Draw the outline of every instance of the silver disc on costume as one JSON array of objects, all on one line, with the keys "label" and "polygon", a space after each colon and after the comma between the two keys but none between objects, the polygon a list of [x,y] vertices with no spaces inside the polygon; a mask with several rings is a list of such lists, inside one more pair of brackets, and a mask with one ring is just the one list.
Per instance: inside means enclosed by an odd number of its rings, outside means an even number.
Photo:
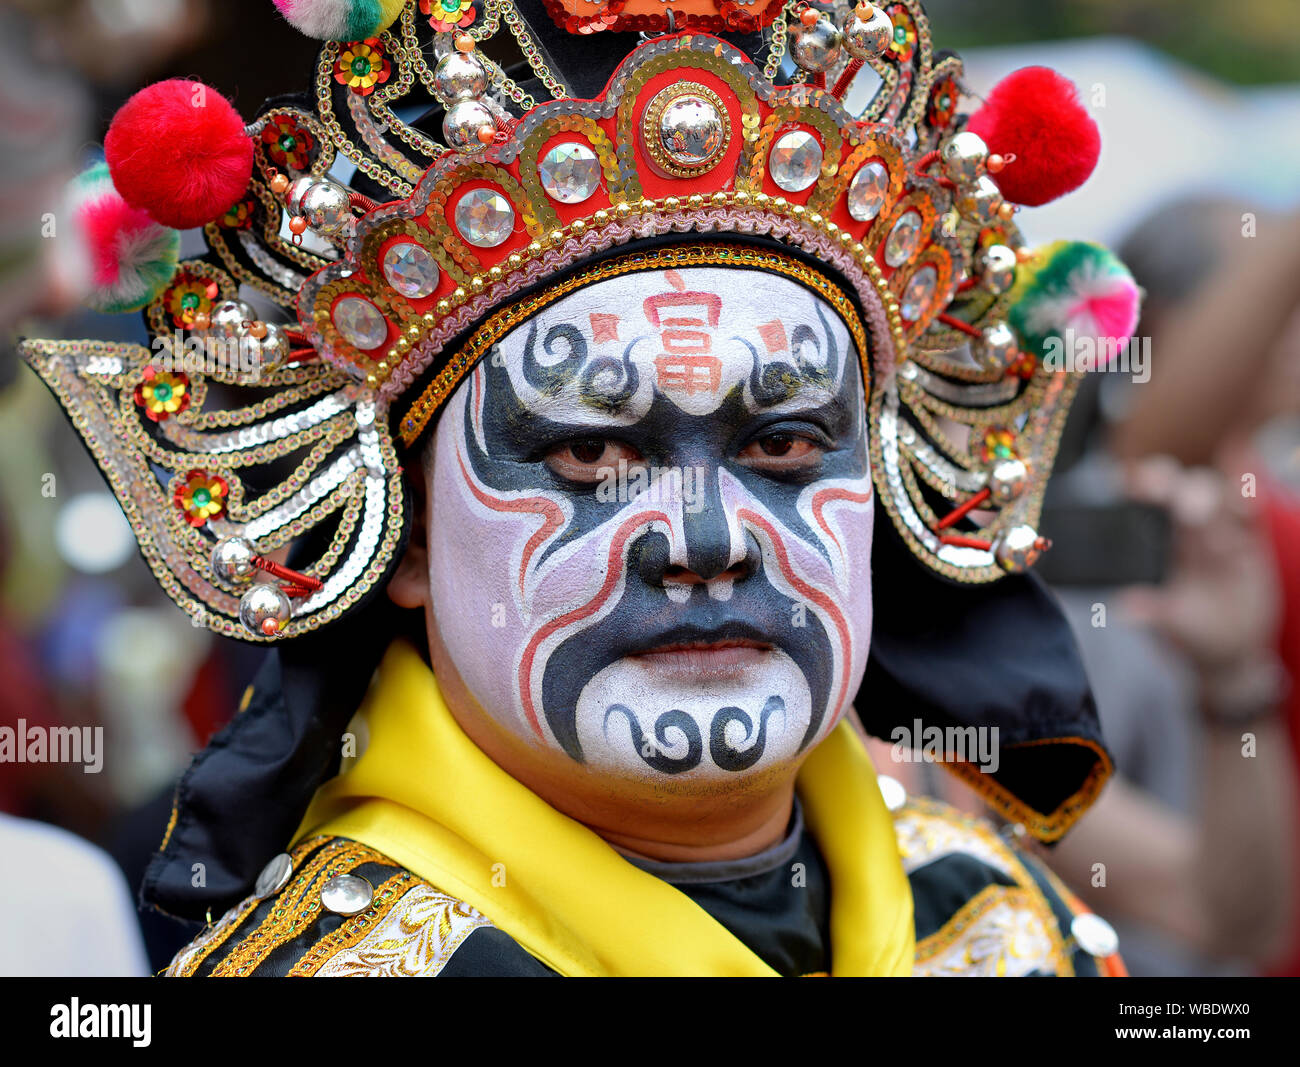
[{"label": "silver disc on costume", "polygon": [[346,916],[356,915],[370,906],[374,895],[374,889],[370,882],[362,877],[354,875],[337,875],[325,883],[321,890],[321,903],[328,910],[334,913]]},{"label": "silver disc on costume", "polygon": [[1083,913],[1075,916],[1071,923],[1071,933],[1076,943],[1082,950],[1095,957],[1107,957],[1115,954],[1119,948],[1119,938],[1113,927],[1105,920],[1093,913]]},{"label": "silver disc on costume", "polygon": [[256,880],[254,891],[254,897],[265,898],[275,894],[287,884],[293,872],[293,864],[290,855],[286,853],[281,853],[273,858],[263,869]]}]

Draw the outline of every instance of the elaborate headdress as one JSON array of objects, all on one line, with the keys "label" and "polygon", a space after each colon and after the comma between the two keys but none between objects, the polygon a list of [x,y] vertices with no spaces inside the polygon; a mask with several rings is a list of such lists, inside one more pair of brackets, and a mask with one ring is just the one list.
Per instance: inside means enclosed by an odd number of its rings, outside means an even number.
[{"label": "elaborate headdress", "polygon": [[[1015,206],[1042,203],[1081,184],[1098,159],[1098,134],[1067,81],[1039,67],[1017,72],[968,117],[959,57],[936,52],[919,2],[814,5],[774,0],[470,0],[275,0],[294,26],[324,40],[310,96],[273,99],[247,127],[215,90],[177,80],[146,88],[118,113],[106,142],[107,162],[79,198],[103,281],[101,308],[143,308],[153,345],[29,340],[23,352],[64,404],[126,510],[147,560],[170,597],[217,632],[253,641],[291,638],[333,623],[378,590],[401,551],[411,512],[400,464],[454,387],[504,333],[565,293],[612,275],[700,263],[779,271],[835,305],[854,333],[868,386],[871,464],[880,501],[905,545],[929,570],[961,583],[987,583],[1028,566],[1045,545],[1033,528],[1077,375],[1059,357],[1072,336],[1124,340],[1133,327],[1138,293],[1125,269],[1100,248],[1076,243],[1029,251],[1014,224]],[[170,228],[203,225],[208,253],[178,263]],[[511,75],[488,56],[509,33],[526,61]],[[270,557],[295,541],[313,546],[289,568]],[[684,353],[679,374],[708,373],[707,357]]]}]

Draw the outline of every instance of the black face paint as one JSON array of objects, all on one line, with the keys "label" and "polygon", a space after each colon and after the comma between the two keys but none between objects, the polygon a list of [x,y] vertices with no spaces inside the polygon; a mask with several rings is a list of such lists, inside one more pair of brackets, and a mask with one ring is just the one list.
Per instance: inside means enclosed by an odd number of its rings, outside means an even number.
[{"label": "black face paint", "polygon": [[[869,574],[871,511],[862,378],[846,328],[820,299],[782,278],[719,267],[617,278],[565,298],[503,340],[454,397],[439,429],[434,505],[457,535],[430,547],[435,610],[459,636],[451,654],[482,705],[514,729],[577,760],[624,774],[723,777],[800,755],[824,735],[846,708],[865,662],[870,627]],[[495,622],[473,627],[476,592],[488,588]]]}]

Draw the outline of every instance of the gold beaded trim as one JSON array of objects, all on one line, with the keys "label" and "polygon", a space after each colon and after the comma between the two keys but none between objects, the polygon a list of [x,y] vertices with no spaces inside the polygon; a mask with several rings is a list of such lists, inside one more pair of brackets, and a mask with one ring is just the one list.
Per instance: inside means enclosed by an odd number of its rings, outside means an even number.
[{"label": "gold beaded trim", "polygon": [[710,245],[689,245],[648,253],[634,253],[596,265],[542,292],[501,310],[488,319],[440,373],[425,388],[401,420],[399,433],[402,443],[409,447],[418,439],[436,411],[470,369],[502,337],[567,294],[603,280],[637,272],[694,266],[725,266],[764,270],[790,278],[815,291],[833,306],[851,332],[858,351],[865,387],[871,382],[870,346],[866,329],[851,299],[837,284],[800,261],[779,253],[733,245],[714,244]]}]

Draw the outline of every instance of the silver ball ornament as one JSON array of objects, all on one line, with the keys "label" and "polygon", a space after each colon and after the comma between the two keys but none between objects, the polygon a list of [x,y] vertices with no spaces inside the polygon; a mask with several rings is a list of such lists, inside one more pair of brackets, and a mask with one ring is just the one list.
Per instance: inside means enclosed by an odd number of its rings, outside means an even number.
[{"label": "silver ball ornament", "polygon": [[942,147],[940,153],[944,173],[952,181],[960,185],[968,184],[983,176],[987,170],[988,148],[983,139],[973,132],[965,131],[953,135]]},{"label": "silver ball ornament", "polygon": [[444,139],[452,149],[465,154],[477,154],[487,149],[488,145],[479,139],[479,132],[484,126],[495,127],[493,112],[482,102],[476,99],[465,99],[456,102],[447,110],[443,122]]},{"label": "silver ball ornament", "polygon": [[1046,538],[1041,537],[1033,527],[1024,524],[1015,526],[996,535],[993,542],[992,548],[995,559],[999,566],[1009,573],[1020,573],[1031,567],[1051,545]]},{"label": "silver ball ornament", "polygon": [[273,369],[281,365],[287,361],[290,349],[289,341],[282,327],[273,323],[264,323],[267,331],[262,338],[246,337],[243,341],[248,362],[256,374]]},{"label": "silver ball ornament", "polygon": [[285,202],[288,213],[292,216],[298,216],[303,214],[302,207],[303,197],[320,180],[309,175],[294,180],[290,185],[285,195]]},{"label": "silver ball ornament", "polygon": [[843,23],[842,38],[843,47],[853,59],[866,61],[878,58],[888,50],[893,39],[894,29],[892,22],[883,8],[873,5],[870,17],[865,20],[859,16],[857,8],[850,10]]},{"label": "silver ball ornament", "polygon": [[980,177],[972,184],[960,189],[954,207],[963,216],[982,225],[988,225],[996,220],[1000,209],[1004,201],[996,184],[989,177]]},{"label": "silver ball ornament", "polygon": [[799,26],[790,45],[790,53],[793,60],[801,69],[810,73],[823,73],[833,67],[839,60],[843,42],[843,35],[830,19],[822,17],[810,26]]},{"label": "silver ball ornament", "polygon": [[253,561],[257,553],[255,546],[248,539],[238,536],[230,536],[222,539],[215,544],[210,555],[210,563],[213,574],[221,581],[231,586],[246,585],[256,574],[258,569]]},{"label": "silver ball ornament", "polygon": [[1018,342],[1015,332],[1005,323],[999,323],[984,329],[981,338],[973,340],[971,347],[973,356],[980,367],[988,372],[1004,372],[1019,358]]},{"label": "silver ball ornament", "polygon": [[305,217],[310,228],[325,237],[339,236],[347,230],[353,221],[349,193],[342,185],[329,181],[317,181],[302,195],[300,214]]},{"label": "silver ball ornament", "polygon": [[1000,295],[1010,289],[1015,281],[1018,260],[1015,252],[1006,245],[994,244],[983,250],[976,256],[975,265],[981,287],[993,295]]},{"label": "silver ball ornament", "polygon": [[236,339],[245,332],[244,324],[253,320],[255,316],[250,306],[239,300],[225,300],[214,305],[210,314],[209,336],[225,339]]},{"label": "silver ball ornament", "polygon": [[267,582],[255,586],[244,593],[240,601],[239,614],[241,623],[252,634],[259,637],[276,637],[292,617],[292,607],[288,597],[279,586]]},{"label": "silver ball ornament", "polygon": [[1029,469],[1023,461],[1017,458],[1005,458],[995,462],[989,470],[986,484],[994,501],[1002,505],[1006,505],[1022,495],[1027,487],[1029,479]]},{"label": "silver ball ornament", "polygon": [[444,104],[449,105],[460,100],[480,96],[488,89],[489,75],[486,67],[476,54],[453,51],[442,57],[434,69],[434,85],[436,94]]}]

